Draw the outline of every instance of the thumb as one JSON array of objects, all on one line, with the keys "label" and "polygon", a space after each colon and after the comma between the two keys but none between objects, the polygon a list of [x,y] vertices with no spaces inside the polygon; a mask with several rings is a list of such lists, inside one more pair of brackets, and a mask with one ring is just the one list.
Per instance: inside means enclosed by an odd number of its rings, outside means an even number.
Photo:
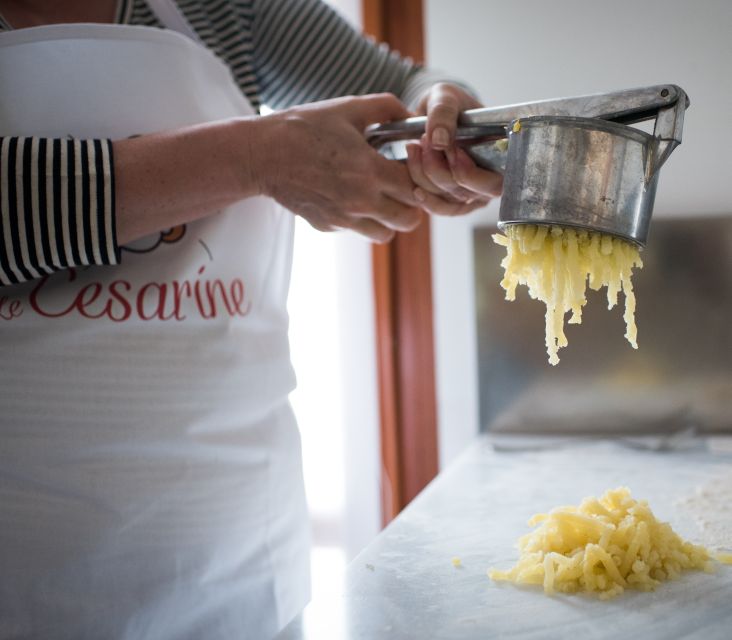
[{"label": "thumb", "polygon": [[427,119],[426,132],[427,138],[432,148],[442,150],[447,148],[453,143],[460,110],[460,106],[457,98],[453,92],[442,85],[438,85],[431,90],[427,106]]},{"label": "thumb", "polygon": [[354,111],[352,121],[353,125],[357,127],[362,131],[369,125],[379,123],[403,119],[410,117],[410,113],[403,103],[394,95],[389,93],[383,93],[381,94],[374,94],[358,98],[357,107]]}]

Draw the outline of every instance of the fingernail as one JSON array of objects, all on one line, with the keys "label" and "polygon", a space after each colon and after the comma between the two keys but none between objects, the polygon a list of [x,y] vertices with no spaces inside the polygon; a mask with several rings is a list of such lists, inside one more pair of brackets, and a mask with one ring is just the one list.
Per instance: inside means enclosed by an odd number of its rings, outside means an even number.
[{"label": "fingernail", "polygon": [[454,149],[452,148],[448,148],[445,150],[445,154],[447,158],[448,162],[451,167],[454,167],[456,163],[456,154]]},{"label": "fingernail", "polygon": [[415,188],[413,192],[413,194],[415,198],[418,202],[424,202],[426,199],[426,195],[424,191],[420,188]]},{"label": "fingernail", "polygon": [[432,143],[434,147],[443,148],[449,146],[449,134],[447,130],[443,127],[438,127],[433,131],[432,138]]}]

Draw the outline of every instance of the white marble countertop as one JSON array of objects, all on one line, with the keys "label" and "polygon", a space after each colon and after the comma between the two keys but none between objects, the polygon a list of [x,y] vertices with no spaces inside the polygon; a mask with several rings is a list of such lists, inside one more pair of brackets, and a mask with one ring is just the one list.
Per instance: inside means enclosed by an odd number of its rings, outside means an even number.
[{"label": "white marble countertop", "polygon": [[[524,440],[493,441],[483,437],[435,480],[348,567],[342,595],[314,603],[279,636],[279,640],[368,640],[526,638],[616,638],[726,640],[732,639],[732,566],[720,566],[714,575],[690,571],[676,581],[662,584],[654,593],[629,592],[606,603],[584,595],[546,597],[541,590],[491,582],[485,574],[490,567],[509,568],[517,558],[516,539],[529,530],[526,523],[531,515],[565,504],[578,504],[583,497],[625,484],[637,499],[647,499],[657,518],[668,521],[681,536],[704,544],[704,533],[680,502],[704,484],[732,471],[732,438],[634,441]],[[462,566],[456,568],[450,560],[459,556]]]}]

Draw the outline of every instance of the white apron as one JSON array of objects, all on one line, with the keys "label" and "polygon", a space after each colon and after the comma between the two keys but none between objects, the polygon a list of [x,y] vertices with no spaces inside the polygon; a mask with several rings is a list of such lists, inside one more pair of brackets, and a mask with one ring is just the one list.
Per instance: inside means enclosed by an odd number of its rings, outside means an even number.
[{"label": "white apron", "polygon": [[[120,266],[69,270],[44,279],[0,290],[0,298],[21,312],[0,325],[0,639],[267,639],[302,609],[309,596],[309,534],[302,479],[299,435],[286,397],[294,386],[287,339],[286,295],[290,272],[293,217],[269,200],[257,197],[227,208],[216,216],[151,236],[124,250]],[[178,33],[143,27],[111,25],[56,25],[0,33],[0,135],[119,138],[253,113],[225,65],[209,51]],[[161,18],[174,28],[187,28],[169,0],[156,3]]]}]

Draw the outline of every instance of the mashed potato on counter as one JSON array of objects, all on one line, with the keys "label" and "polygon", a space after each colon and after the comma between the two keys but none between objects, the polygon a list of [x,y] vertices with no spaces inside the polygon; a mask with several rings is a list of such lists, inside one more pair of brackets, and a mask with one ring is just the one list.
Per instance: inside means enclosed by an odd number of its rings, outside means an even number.
[{"label": "mashed potato on counter", "polygon": [[600,599],[610,599],[628,589],[652,591],[663,581],[677,578],[684,569],[698,569],[711,573],[714,569],[711,557],[705,548],[683,540],[674,532],[669,524],[657,520],[646,502],[633,500],[628,488],[619,488],[607,491],[601,498],[585,498],[579,506],[559,507],[546,514],[534,515],[529,522],[530,527],[538,525],[535,531],[520,538],[518,544],[521,553],[518,563],[508,571],[489,570],[489,577],[497,581],[509,581],[519,584],[542,585],[546,594],[586,592],[598,595]]},{"label": "mashed potato on counter", "polygon": [[568,344],[564,331],[564,315],[571,311],[570,324],[581,324],[582,308],[586,303],[586,287],[596,290],[607,286],[608,309],[617,305],[618,295],[622,289],[625,296],[625,336],[633,347],[637,349],[637,331],[635,323],[635,297],[632,284],[632,269],[642,267],[638,246],[614,236],[564,227],[523,224],[507,226],[506,235],[494,234],[494,242],[507,248],[507,254],[501,264],[506,272],[500,285],[506,290],[506,300],[514,300],[516,288],[520,283],[526,285],[532,298],[541,300],[546,305],[545,328],[547,351],[551,365],[559,363],[558,350]]}]

